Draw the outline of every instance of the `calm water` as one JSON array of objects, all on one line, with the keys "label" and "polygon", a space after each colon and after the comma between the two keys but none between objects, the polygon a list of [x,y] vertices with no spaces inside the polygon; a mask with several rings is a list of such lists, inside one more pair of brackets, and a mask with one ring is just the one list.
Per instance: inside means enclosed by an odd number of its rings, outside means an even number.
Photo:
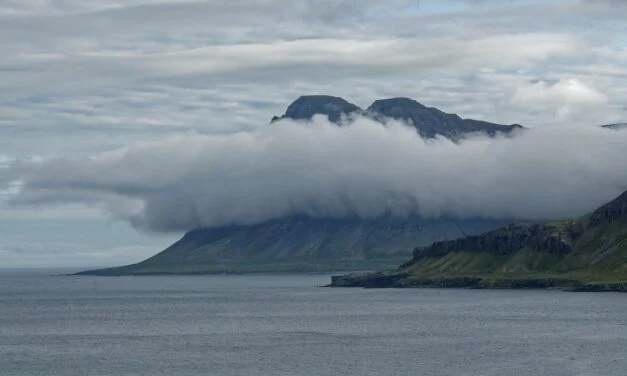
[{"label": "calm water", "polygon": [[627,375],[627,294],[568,293],[552,291],[402,290],[325,289],[314,287],[328,282],[328,276],[229,276],[116,278],[6,275],[0,275],[0,375],[410,375],[569,375]]}]

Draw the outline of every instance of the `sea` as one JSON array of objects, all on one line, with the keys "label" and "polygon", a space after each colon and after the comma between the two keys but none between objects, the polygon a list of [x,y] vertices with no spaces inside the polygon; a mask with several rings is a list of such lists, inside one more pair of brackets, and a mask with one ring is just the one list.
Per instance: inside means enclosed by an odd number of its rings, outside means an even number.
[{"label": "sea", "polygon": [[114,375],[207,375],[296,376],[379,375],[610,376],[627,376],[627,293],[578,293],[542,290],[387,289],[326,288],[330,275],[257,275],[114,277],[69,276],[43,272],[12,272],[0,272],[0,376],[65,375],[87,376]]}]

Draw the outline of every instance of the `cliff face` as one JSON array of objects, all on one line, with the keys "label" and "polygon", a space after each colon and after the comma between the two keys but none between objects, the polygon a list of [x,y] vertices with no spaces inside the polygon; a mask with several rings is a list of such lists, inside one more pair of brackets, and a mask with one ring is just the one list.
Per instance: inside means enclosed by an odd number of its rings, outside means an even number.
[{"label": "cliff face", "polygon": [[445,113],[435,108],[425,106],[414,100],[407,98],[394,98],[377,100],[365,110],[341,98],[323,95],[301,96],[290,105],[284,115],[272,118],[272,123],[281,119],[304,120],[309,120],[316,114],[327,115],[330,121],[341,124],[341,119],[355,115],[367,116],[384,124],[389,119],[401,121],[414,126],[419,134],[424,138],[433,138],[437,136],[443,136],[457,141],[467,134],[478,133],[483,133],[493,136],[500,134],[508,134],[525,128],[517,124],[505,125],[469,119],[462,119],[458,115]]},{"label": "cliff face", "polygon": [[394,287],[429,286],[446,287],[473,287],[477,288],[498,287],[536,288],[557,287],[593,291],[627,291],[627,192],[611,202],[599,208],[588,219],[542,224],[515,224],[474,236],[469,236],[450,241],[437,242],[427,247],[415,248],[412,260],[395,270],[371,274],[337,276],[331,286]]},{"label": "cliff face", "polygon": [[441,257],[453,252],[467,252],[476,253],[487,252],[499,255],[507,255],[524,248],[534,249],[538,251],[559,255],[565,255],[573,251],[577,240],[582,235],[583,229],[579,222],[564,222],[548,224],[514,224],[476,236],[470,236],[450,241],[437,242],[427,248],[418,248],[413,252],[414,261],[426,257]]}]

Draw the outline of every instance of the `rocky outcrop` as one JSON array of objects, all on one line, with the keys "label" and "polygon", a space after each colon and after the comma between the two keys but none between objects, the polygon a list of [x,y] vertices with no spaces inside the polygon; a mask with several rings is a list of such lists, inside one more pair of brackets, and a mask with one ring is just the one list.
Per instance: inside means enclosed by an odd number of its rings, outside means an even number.
[{"label": "rocky outcrop", "polygon": [[418,248],[414,250],[414,260],[426,257],[441,257],[453,252],[469,252],[473,253],[486,252],[501,255],[514,253],[524,248],[534,249],[538,251],[562,255],[572,252],[578,238],[583,231],[578,224],[573,222],[564,222],[553,224],[514,224],[476,236],[469,236],[450,241],[437,242],[426,248]]},{"label": "rocky outcrop", "polygon": [[272,123],[282,119],[301,120],[311,120],[313,116],[318,114],[325,115],[329,118],[329,121],[339,124],[343,118],[352,114],[363,114],[363,110],[359,107],[341,98],[332,96],[322,95],[311,95],[309,96],[302,96],[289,105],[284,115],[280,117],[275,116],[272,120]]},{"label": "rocky outcrop", "polygon": [[354,287],[377,288],[404,287],[409,287],[407,283],[409,274],[403,273],[390,274],[382,273],[352,273],[344,276],[333,276],[331,286],[334,287]]},{"label": "rocky outcrop", "polygon": [[333,276],[331,284],[327,287],[350,287],[373,288],[456,288],[479,289],[557,289],[576,292],[627,292],[627,282],[603,283],[586,283],[574,279],[558,278],[493,278],[471,277],[451,277],[415,278],[407,273],[386,275],[382,273],[363,274],[350,274],[342,276]]},{"label": "rocky outcrop", "polygon": [[444,136],[453,139],[459,139],[464,135],[469,133],[482,132],[494,136],[498,133],[509,133],[516,130],[525,128],[517,124],[511,125],[504,125],[469,119],[462,119],[458,115],[445,113],[435,108],[425,106],[417,101],[407,98],[390,98],[376,101],[367,109],[368,113],[378,120],[383,121],[388,118],[403,121],[414,126],[422,137],[427,138],[432,138],[438,135]]},{"label": "rocky outcrop", "polygon": [[525,128],[518,124],[508,125],[496,124],[488,122],[469,119],[462,119],[458,115],[445,113],[435,108],[425,106],[414,100],[407,98],[396,98],[376,100],[366,111],[341,98],[323,95],[315,95],[311,96],[301,96],[288,107],[286,113],[280,117],[273,117],[272,123],[282,119],[303,120],[309,120],[316,114],[327,115],[330,121],[341,125],[342,119],[355,115],[363,115],[385,124],[390,119],[401,121],[414,126],[419,134],[425,138],[433,138],[437,136],[443,136],[455,140],[459,140],[465,135],[475,133],[483,133],[493,136],[500,134],[508,134]]}]

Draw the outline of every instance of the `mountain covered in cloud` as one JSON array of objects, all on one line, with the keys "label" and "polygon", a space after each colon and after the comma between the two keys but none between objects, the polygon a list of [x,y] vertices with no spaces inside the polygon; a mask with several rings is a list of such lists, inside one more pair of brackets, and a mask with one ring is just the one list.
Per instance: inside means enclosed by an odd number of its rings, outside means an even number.
[{"label": "mountain covered in cloud", "polygon": [[[425,246],[437,241],[453,239],[466,235],[480,233],[506,224],[509,220],[474,217],[468,218],[424,218],[418,215],[402,216],[386,216],[371,218],[312,218],[301,214],[250,225],[235,225],[193,229],[180,240],[156,256],[137,264],[124,267],[84,272],[99,275],[152,274],[260,271],[360,269],[365,267],[387,265],[396,260],[408,258],[414,246]],[[309,121],[316,115],[326,115],[329,121],[341,126],[343,121],[353,116],[362,116],[384,123],[389,120],[401,121],[415,127],[421,137],[426,138],[441,136],[457,140],[465,134],[478,132],[493,136],[499,133],[507,133],[524,128],[518,125],[502,125],[466,119],[425,106],[408,98],[397,98],[375,101],[366,111],[339,97],[317,95],[301,97],[289,105],[284,115],[272,119],[273,123],[284,119]]]},{"label": "mountain covered in cloud", "polygon": [[518,124],[505,125],[470,119],[462,119],[459,115],[446,113],[436,108],[426,106],[412,99],[406,98],[393,98],[376,100],[365,110],[339,97],[324,95],[313,95],[309,96],[302,96],[289,105],[284,115],[272,118],[272,123],[283,119],[298,120],[311,120],[313,116],[318,114],[327,116],[330,122],[341,124],[343,120],[357,115],[369,117],[385,124],[390,119],[400,121],[412,125],[423,138],[433,138],[437,136],[443,136],[455,140],[459,139],[468,134],[477,133],[482,133],[494,136],[499,133],[506,134],[526,128]]},{"label": "mountain covered in cloud", "polygon": [[[371,269],[409,255],[413,247],[480,233],[518,220],[547,222],[560,218],[577,218],[627,188],[624,166],[627,155],[627,133],[596,126],[542,126],[524,131],[492,132],[498,126],[466,121],[407,99],[384,100],[373,106],[390,116],[376,115],[370,109],[362,110],[339,98],[302,97],[291,105],[283,118],[249,132],[226,134],[194,134],[141,143],[80,159],[56,158],[40,161],[17,161],[9,163],[0,183],[18,188],[10,196],[10,204],[22,207],[64,203],[82,203],[102,208],[114,219],[124,220],[139,230],[167,233],[188,232],[181,241],[149,260],[133,266],[93,272],[97,274],[192,273],[244,271]],[[439,128],[435,138],[425,137],[426,123]],[[465,124],[480,124],[488,130],[476,132],[476,127],[460,128]]]}]

